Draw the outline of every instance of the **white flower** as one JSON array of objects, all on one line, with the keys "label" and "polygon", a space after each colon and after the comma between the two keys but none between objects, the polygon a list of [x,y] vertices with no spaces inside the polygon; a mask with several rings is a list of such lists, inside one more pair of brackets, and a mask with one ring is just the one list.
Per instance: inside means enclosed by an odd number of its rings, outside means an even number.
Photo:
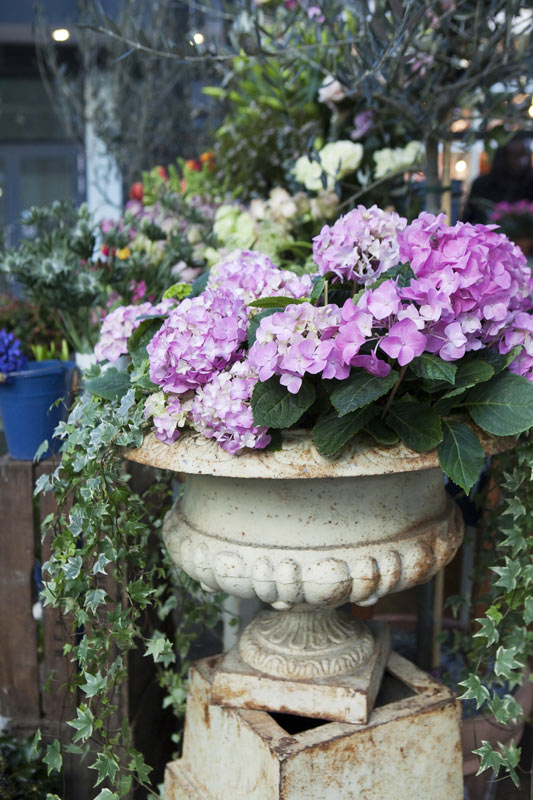
[{"label": "white flower", "polygon": [[423,158],[424,152],[424,146],[422,142],[414,140],[403,148],[384,148],[374,153],[374,160],[376,164],[375,174],[375,178],[380,178],[392,172],[397,172],[412,166]]},{"label": "white flower", "polygon": [[331,191],[334,187],[336,181],[356,170],[360,163],[363,155],[363,148],[361,144],[346,140],[339,141],[326,144],[317,154],[318,160],[311,161],[307,156],[301,156],[294,165],[292,172],[296,180],[309,190],[318,192],[324,189],[322,177],[324,173],[326,177],[326,189]]},{"label": "white flower", "polygon": [[345,87],[336,79],[331,75],[327,75],[323,81],[318,93],[318,101],[325,104],[340,103],[346,96]]},{"label": "white flower", "polygon": [[298,212],[298,208],[296,203],[290,194],[283,187],[274,187],[269,194],[268,207],[274,220],[282,222],[287,219],[294,218]]}]

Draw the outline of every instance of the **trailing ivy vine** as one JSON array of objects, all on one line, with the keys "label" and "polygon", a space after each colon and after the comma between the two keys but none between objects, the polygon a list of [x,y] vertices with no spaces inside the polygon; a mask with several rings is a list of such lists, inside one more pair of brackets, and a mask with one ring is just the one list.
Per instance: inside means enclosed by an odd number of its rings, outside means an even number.
[{"label": "trailing ivy vine", "polygon": [[[44,566],[44,603],[59,609],[65,626],[64,656],[69,660],[70,681],[65,688],[73,700],[81,695],[74,718],[65,720],[72,739],[65,746],[65,735],[48,745],[44,760],[50,772],[61,771],[64,751],[88,758],[90,768],[95,770],[96,800],[120,800],[135,786],[142,786],[150,797],[159,797],[150,780],[151,767],[135,747],[127,718],[117,721],[118,689],[127,678],[128,653],[141,645],[155,663],[159,682],[167,694],[163,705],[172,707],[178,718],[184,714],[189,649],[197,634],[197,622],[212,627],[219,618],[220,596],[206,596],[193,581],[173,565],[161,540],[162,517],[171,500],[170,474],[158,475],[144,491],[134,490],[122,448],[140,446],[143,437],[142,388],[134,382],[127,392],[113,390],[113,379],[110,375],[100,396],[86,392],[77,402],[68,420],[57,429],[64,442],[61,464],[52,475],[40,477],[35,493],[54,491],[59,511],[43,520],[43,536],[51,536],[52,556]],[[179,614],[179,625],[170,624],[175,609]],[[96,367],[87,383],[100,380]],[[58,795],[49,795],[49,800],[58,800]]]}]

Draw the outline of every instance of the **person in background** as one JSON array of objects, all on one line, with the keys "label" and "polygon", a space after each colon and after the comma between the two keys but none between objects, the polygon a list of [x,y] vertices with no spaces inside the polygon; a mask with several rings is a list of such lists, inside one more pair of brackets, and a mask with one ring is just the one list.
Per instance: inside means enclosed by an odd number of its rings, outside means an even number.
[{"label": "person in background", "polygon": [[504,201],[514,203],[520,200],[526,200],[533,201],[533,186],[532,147],[533,132],[527,131],[519,131],[507,143],[496,150],[491,168],[488,173],[477,178],[473,183],[462,213],[462,221],[474,223],[488,223],[493,204]]}]

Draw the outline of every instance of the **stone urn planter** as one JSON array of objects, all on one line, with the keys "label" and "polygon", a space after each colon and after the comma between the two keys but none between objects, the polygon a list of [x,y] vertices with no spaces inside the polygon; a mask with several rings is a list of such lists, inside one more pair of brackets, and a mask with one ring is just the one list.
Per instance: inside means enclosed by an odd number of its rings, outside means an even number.
[{"label": "stone urn planter", "polygon": [[[347,602],[370,606],[381,596],[425,582],[450,561],[462,540],[463,526],[460,512],[445,491],[436,452],[419,454],[401,445],[378,449],[365,439],[357,440],[332,460],[319,455],[306,431],[285,432],[282,449],[270,452],[252,451],[234,457],[195,432],[187,432],[171,447],[148,435],[141,449],[128,453],[129,459],[187,474],[183,495],[165,520],[164,538],[172,559],[209,591],[220,590],[241,598],[257,597],[275,610],[260,613],[244,631],[237,648],[224,661],[212,691],[215,702],[254,708],[272,707],[272,691],[278,691],[280,707],[289,712],[350,722],[366,722],[381,679],[389,648],[386,631],[340,615],[337,608]],[[330,681],[332,692],[319,703],[313,691],[304,692],[304,681]],[[487,450],[504,449],[507,441],[485,439]]]}]

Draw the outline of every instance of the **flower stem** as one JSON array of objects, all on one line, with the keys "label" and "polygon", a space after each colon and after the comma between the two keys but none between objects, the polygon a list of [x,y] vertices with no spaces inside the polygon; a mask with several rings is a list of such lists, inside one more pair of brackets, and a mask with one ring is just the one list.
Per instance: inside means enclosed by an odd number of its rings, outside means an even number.
[{"label": "flower stem", "polygon": [[324,284],[324,305],[327,306],[328,304],[328,281],[326,280]]},{"label": "flower stem", "polygon": [[381,418],[383,420],[387,414],[403,378],[405,374],[407,369],[407,365],[404,365],[401,369],[398,379],[394,385],[387,400],[387,401],[382,413]]}]

